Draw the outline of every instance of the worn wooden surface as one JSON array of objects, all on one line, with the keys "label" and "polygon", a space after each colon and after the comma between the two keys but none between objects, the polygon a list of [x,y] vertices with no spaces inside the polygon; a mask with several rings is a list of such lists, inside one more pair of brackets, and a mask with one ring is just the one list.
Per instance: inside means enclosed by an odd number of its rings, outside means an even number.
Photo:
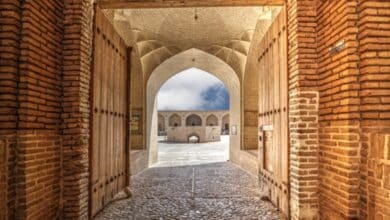
[{"label": "worn wooden surface", "polygon": [[127,137],[129,134],[128,120],[129,94],[128,54],[126,45],[103,14],[99,8],[96,9],[94,32],[93,76],[92,103],[92,112],[91,163],[91,215],[93,216],[100,210],[122,189],[126,186],[127,160],[127,154],[128,144]]},{"label": "worn wooden surface", "polygon": [[288,101],[288,91],[287,60],[286,19],[285,11],[283,8],[265,35],[260,46],[259,69],[259,138],[260,164],[260,174],[268,187],[272,202],[278,206],[284,213],[288,214],[289,207],[288,176],[288,113],[287,109]]}]

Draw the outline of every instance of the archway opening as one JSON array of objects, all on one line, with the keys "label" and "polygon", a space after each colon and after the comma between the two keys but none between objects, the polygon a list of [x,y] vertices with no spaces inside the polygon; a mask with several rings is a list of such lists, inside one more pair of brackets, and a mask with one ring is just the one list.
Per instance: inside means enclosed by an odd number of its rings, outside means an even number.
[{"label": "archway opening", "polygon": [[176,74],[167,80],[161,87],[157,95],[158,125],[167,125],[163,128],[157,130],[167,131],[163,134],[159,133],[157,148],[158,148],[158,167],[168,163],[170,166],[191,164],[202,164],[228,161],[229,155],[229,133],[222,133],[222,120],[223,116],[229,113],[230,103],[229,93],[223,82],[211,74],[202,70],[195,68],[190,68]]},{"label": "archway opening", "polygon": [[188,143],[200,143],[200,140],[199,135],[195,134],[190,134],[188,137]]},{"label": "archway opening", "polygon": [[[195,67],[199,71],[203,71],[220,80],[225,87],[228,94],[228,100],[229,109],[224,112],[220,115],[215,114],[218,118],[218,123],[210,123],[207,127],[206,118],[211,114],[198,114],[202,119],[202,127],[206,127],[208,138],[213,139],[217,142],[221,140],[214,135],[218,133],[220,137],[222,133],[222,123],[222,117],[228,113],[230,116],[230,127],[234,126],[234,133],[225,132],[227,145],[228,145],[227,152],[229,160],[239,160],[240,142],[241,137],[240,126],[241,122],[240,107],[240,81],[235,71],[226,63],[219,58],[201,50],[197,49],[190,49],[174,56],[166,60],[153,70],[148,78],[146,94],[147,94],[146,115],[147,124],[146,129],[146,142],[148,157],[148,162],[149,166],[157,163],[159,156],[159,152],[157,131],[158,101],[158,92],[169,79],[177,74]],[[169,129],[176,132],[184,128],[190,129],[199,127],[194,121],[190,126],[186,126],[186,114],[175,112],[180,118],[180,122],[173,123],[169,121],[170,115],[166,114],[165,119]],[[193,97],[178,97],[177,94],[185,94],[185,92],[176,90],[170,93],[170,100],[178,100],[183,98],[184,102],[190,105],[197,104],[199,100]],[[195,84],[197,78],[193,78],[189,85]],[[177,135],[173,135],[176,141],[179,139]],[[182,108],[176,108],[176,110],[187,110]],[[188,142],[187,135],[184,142]],[[210,103],[207,102],[202,104],[208,105]],[[211,91],[211,94],[215,94],[215,91]],[[208,82],[203,79],[202,83]],[[201,140],[203,135],[199,135]]]}]

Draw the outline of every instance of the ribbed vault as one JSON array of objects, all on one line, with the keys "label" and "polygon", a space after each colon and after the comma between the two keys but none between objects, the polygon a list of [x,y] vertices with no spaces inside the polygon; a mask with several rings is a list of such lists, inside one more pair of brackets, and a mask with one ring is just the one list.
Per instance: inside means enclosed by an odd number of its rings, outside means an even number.
[{"label": "ribbed vault", "polygon": [[[134,46],[139,55],[142,66],[144,77],[147,79],[156,67],[169,58],[179,53],[192,48],[196,48],[202,50],[219,58],[232,67],[240,78],[244,74],[246,62],[250,47],[254,31],[259,20],[270,21],[279,10],[279,7],[224,7],[223,9],[216,7],[208,7],[204,8],[181,8],[137,9],[126,9],[106,10],[106,13],[111,15],[113,21],[120,24],[127,23],[127,27],[125,29],[131,37],[127,36],[129,44]],[[269,27],[265,24],[265,28]]]}]

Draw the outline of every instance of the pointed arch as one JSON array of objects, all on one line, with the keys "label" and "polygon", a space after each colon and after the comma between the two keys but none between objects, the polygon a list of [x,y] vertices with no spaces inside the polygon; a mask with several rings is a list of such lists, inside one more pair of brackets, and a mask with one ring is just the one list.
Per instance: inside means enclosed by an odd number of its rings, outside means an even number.
[{"label": "pointed arch", "polygon": [[[230,120],[237,128],[241,125],[240,94],[240,81],[238,76],[232,67],[222,60],[220,58],[198,49],[193,48],[177,54],[176,54],[163,62],[153,70],[148,79],[146,92],[147,98],[146,102],[147,102],[146,108],[147,120],[146,140],[148,152],[148,156],[149,166],[157,162],[157,155],[158,151],[157,146],[157,129],[152,129],[157,127],[157,105],[156,100],[157,94],[162,85],[170,78],[178,73],[190,68],[197,68],[213,75],[222,81],[225,85],[229,92],[230,98]],[[237,135],[230,135],[230,159],[238,161],[237,155],[239,155],[241,134],[240,129],[237,129]]]},{"label": "pointed arch", "polygon": [[180,127],[181,125],[181,118],[178,114],[174,113],[176,114],[172,114],[169,118],[169,126],[172,127]]},{"label": "pointed arch", "polygon": [[207,116],[206,121],[206,126],[217,126],[219,125],[218,118],[213,114],[209,114],[211,115]]},{"label": "pointed arch", "polygon": [[199,115],[195,114],[192,114],[186,117],[186,126],[202,126],[202,119]]}]

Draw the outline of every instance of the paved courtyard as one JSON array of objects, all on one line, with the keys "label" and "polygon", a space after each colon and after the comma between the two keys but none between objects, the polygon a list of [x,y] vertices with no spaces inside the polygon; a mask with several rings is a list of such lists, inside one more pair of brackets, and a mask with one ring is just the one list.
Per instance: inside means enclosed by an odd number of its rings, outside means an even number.
[{"label": "paved courtyard", "polygon": [[174,166],[206,164],[216,162],[226,162],[229,158],[229,136],[221,136],[221,142],[199,143],[186,144],[176,143],[165,143],[163,137],[160,137],[160,141],[158,145],[159,150],[158,157],[158,163],[154,166],[159,167]]},{"label": "paved courtyard", "polygon": [[228,140],[225,136],[221,142],[208,144],[177,144],[159,143],[159,164],[133,177],[132,184],[133,196],[129,199],[120,199],[112,203],[101,212],[95,219],[166,219],[274,219],[280,219],[279,213],[271,203],[262,200],[257,179],[227,161],[228,157]]}]

